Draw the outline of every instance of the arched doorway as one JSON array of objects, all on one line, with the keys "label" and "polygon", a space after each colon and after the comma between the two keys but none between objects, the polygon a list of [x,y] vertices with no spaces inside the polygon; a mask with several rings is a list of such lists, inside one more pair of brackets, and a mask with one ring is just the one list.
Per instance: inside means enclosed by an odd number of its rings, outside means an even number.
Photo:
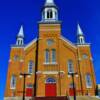
[{"label": "arched doorway", "polygon": [[52,78],[48,78],[46,79],[45,88],[45,96],[49,97],[56,96],[56,90],[57,92],[56,87],[56,80]]}]

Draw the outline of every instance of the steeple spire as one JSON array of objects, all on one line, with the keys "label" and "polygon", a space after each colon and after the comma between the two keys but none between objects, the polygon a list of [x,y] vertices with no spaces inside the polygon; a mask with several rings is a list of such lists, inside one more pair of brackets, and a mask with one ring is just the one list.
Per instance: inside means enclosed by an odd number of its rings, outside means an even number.
[{"label": "steeple spire", "polygon": [[79,24],[77,26],[77,43],[83,45],[81,44],[85,44],[85,40],[83,32]]},{"label": "steeple spire", "polygon": [[19,31],[18,36],[19,37],[20,37],[24,38],[24,34],[23,27],[22,25]]},{"label": "steeple spire", "polygon": [[77,26],[77,34],[79,35],[83,35],[83,32],[79,24]]},{"label": "steeple spire", "polygon": [[22,25],[17,36],[17,38],[16,45],[20,46],[24,45],[24,34],[23,27]]},{"label": "steeple spire", "polygon": [[49,4],[53,4],[54,2],[54,0],[46,0],[46,4],[49,3]]}]

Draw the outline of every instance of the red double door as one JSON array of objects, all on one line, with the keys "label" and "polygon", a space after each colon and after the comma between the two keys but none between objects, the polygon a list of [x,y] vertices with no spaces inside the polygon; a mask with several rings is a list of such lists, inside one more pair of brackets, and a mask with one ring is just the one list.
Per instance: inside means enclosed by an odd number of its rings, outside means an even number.
[{"label": "red double door", "polygon": [[57,95],[56,91],[57,91],[56,87],[56,83],[46,83],[45,86],[45,96],[48,97],[55,97]]},{"label": "red double door", "polygon": [[32,95],[33,91],[33,88],[26,88],[26,96],[28,97],[32,97],[33,93]]},{"label": "red double door", "polygon": [[74,96],[74,89],[72,88],[69,89],[69,94],[70,96]]}]

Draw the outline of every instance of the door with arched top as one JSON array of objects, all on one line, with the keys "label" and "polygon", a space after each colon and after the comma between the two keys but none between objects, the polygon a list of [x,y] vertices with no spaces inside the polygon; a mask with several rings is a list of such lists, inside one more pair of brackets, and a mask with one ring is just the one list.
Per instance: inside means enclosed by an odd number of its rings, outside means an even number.
[{"label": "door with arched top", "polygon": [[57,91],[56,87],[56,83],[55,79],[51,78],[49,78],[46,80],[45,87],[45,96],[48,97],[52,97],[57,95],[56,91]]}]

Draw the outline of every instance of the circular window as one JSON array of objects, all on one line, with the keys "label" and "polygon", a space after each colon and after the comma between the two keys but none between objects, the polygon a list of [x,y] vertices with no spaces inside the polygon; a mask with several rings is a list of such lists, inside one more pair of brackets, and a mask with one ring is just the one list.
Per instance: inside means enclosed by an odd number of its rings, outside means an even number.
[{"label": "circular window", "polygon": [[87,54],[83,54],[83,59],[87,59],[88,57],[88,55]]},{"label": "circular window", "polygon": [[54,41],[55,40],[49,39],[47,41],[47,45],[49,46],[53,45]]},{"label": "circular window", "polygon": [[17,61],[21,58],[17,55],[14,56],[14,61]]}]

